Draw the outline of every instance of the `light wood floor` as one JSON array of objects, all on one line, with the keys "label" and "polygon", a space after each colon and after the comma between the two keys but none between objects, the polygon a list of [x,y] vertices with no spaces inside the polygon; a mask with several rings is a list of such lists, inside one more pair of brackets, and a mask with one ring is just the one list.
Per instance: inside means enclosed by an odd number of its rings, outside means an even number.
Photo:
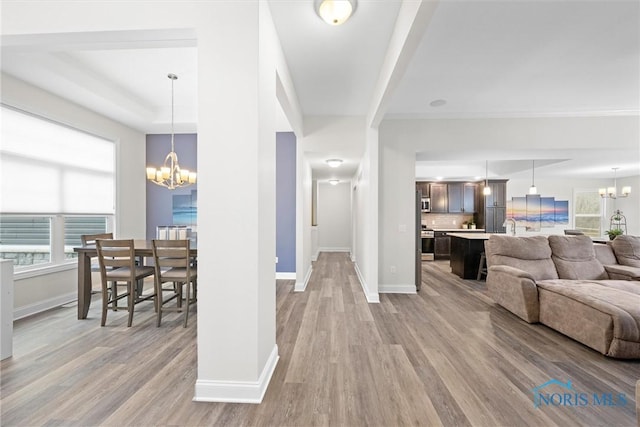
[{"label": "light wood floor", "polygon": [[[418,295],[381,294],[381,304],[367,304],[348,257],[342,253],[321,253],[306,292],[294,294],[292,281],[277,282],[277,341],[281,358],[262,404],[217,404],[192,402],[196,373],[196,316],[191,317],[188,329],[182,329],[179,314],[167,314],[160,329],[155,327],[152,305],[140,305],[131,328],[126,328],[126,311],[109,312],[106,328],[99,327],[99,302],[94,300],[88,320],[76,321],[76,306],[64,307],[15,323],[14,357],[1,363],[1,426],[74,425],[82,426],[225,425],[305,426],[309,425],[362,426],[442,425],[447,426],[564,426],[581,425],[636,426],[634,384],[640,377],[640,361],[621,361],[608,358],[544,326],[526,324],[490,301],[483,282],[461,280],[451,274],[446,262],[430,262],[423,265],[423,287]],[[626,406],[546,406],[534,409],[532,389],[553,378],[564,382],[571,381],[576,392],[626,394]]]}]

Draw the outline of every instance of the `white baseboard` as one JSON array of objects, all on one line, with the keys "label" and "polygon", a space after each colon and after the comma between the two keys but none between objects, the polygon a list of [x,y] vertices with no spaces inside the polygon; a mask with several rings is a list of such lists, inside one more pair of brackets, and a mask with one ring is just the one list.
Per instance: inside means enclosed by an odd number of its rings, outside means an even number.
[{"label": "white baseboard", "polygon": [[71,293],[65,294],[25,306],[14,309],[13,319],[16,320],[30,316],[77,300],[77,292],[73,292]]},{"label": "white baseboard", "polygon": [[417,294],[416,286],[411,284],[383,284],[379,286],[378,293],[388,293],[409,294]]},{"label": "white baseboard", "polygon": [[347,247],[322,247],[318,249],[318,253],[323,252],[351,252],[351,248]]},{"label": "white baseboard", "polygon": [[358,278],[366,298],[369,303],[378,303],[380,302],[378,293],[373,293],[368,291],[368,288],[359,268],[357,264],[353,264]]},{"label": "white baseboard", "polygon": [[318,258],[320,251],[318,250],[313,256],[312,254],[311,261],[314,262],[318,260]]},{"label": "white baseboard", "polygon": [[310,266],[306,276],[303,281],[304,282],[296,282],[295,286],[294,287],[294,292],[301,292],[305,291],[311,276],[312,270],[313,272],[313,268],[314,267]]},{"label": "white baseboard", "polygon": [[294,272],[276,272],[276,279],[283,280],[295,280],[296,278],[296,273]]},{"label": "white baseboard", "polygon": [[253,403],[257,404],[261,403],[279,359],[277,344],[275,345],[257,381],[223,381],[197,380],[195,386],[195,394],[193,400],[203,402]]}]

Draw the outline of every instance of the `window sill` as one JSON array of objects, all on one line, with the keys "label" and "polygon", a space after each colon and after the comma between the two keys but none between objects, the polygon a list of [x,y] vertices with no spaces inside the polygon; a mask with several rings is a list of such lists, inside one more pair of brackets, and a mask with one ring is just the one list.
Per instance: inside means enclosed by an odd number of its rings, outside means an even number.
[{"label": "window sill", "polygon": [[18,271],[14,271],[13,277],[15,281],[26,279],[59,272],[75,269],[77,269],[77,262],[75,259],[73,262],[69,262],[62,264],[57,264],[53,265],[49,264],[45,266],[40,267],[36,267],[24,270]]}]

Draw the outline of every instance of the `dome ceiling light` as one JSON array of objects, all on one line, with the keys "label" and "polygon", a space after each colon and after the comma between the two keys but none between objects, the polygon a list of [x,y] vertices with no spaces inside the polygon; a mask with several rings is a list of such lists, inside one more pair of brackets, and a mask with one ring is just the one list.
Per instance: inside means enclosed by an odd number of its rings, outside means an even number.
[{"label": "dome ceiling light", "polygon": [[326,162],[330,167],[335,168],[339,167],[343,162],[343,160],[339,159],[328,159],[330,160],[326,160]]},{"label": "dome ceiling light", "polygon": [[318,15],[322,19],[329,25],[340,25],[347,21],[355,10],[357,4],[356,0],[314,0],[314,6],[315,10]]}]

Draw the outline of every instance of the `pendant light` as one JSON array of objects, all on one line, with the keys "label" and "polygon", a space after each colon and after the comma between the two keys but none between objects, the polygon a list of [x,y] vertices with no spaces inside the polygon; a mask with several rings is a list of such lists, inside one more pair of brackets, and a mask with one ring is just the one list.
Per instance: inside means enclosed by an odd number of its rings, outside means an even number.
[{"label": "pendant light", "polygon": [[532,160],[532,184],[530,188],[529,189],[529,194],[532,195],[536,195],[537,193],[537,187],[536,187],[534,182],[535,172],[534,173],[535,167],[535,160]]},{"label": "pendant light", "polygon": [[491,195],[491,189],[488,184],[488,160],[486,160],[485,169],[485,182],[483,190],[483,195],[485,196],[487,196]]},{"label": "pendant light", "polygon": [[603,198],[610,198],[612,199],[628,197],[631,192],[631,186],[626,186],[622,187],[621,194],[617,194],[617,176],[616,172],[620,168],[616,167],[611,169],[615,170],[614,171],[614,187],[600,188],[599,191],[599,195]]},{"label": "pendant light", "polygon": [[181,169],[178,162],[178,157],[175,151],[174,134],[174,81],[178,79],[177,75],[171,73],[167,76],[171,81],[171,151],[165,158],[163,166],[159,168],[151,167],[146,168],[147,179],[156,184],[167,188],[172,191],[177,188],[184,187],[196,183],[196,172],[190,171],[186,169]]}]

